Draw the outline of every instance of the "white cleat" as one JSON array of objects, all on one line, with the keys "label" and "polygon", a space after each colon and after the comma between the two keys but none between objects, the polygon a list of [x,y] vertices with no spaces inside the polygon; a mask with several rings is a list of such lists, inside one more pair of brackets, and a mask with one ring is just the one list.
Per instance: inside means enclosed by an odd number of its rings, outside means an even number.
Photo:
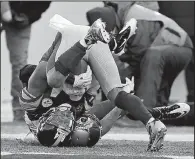
[{"label": "white cleat", "polygon": [[161,149],[162,149],[165,135],[166,135],[167,129],[165,125],[159,120],[155,120],[151,122],[146,125],[146,128],[148,132],[150,137],[149,140],[150,140],[148,146],[147,151],[153,151],[151,152],[158,151]]},{"label": "white cleat", "polygon": [[188,104],[184,103],[176,103],[168,106],[160,107],[153,108],[155,109],[159,111],[160,111],[160,117],[159,115],[158,119],[163,120],[171,120],[181,118],[188,114],[190,110],[190,106]]},{"label": "white cleat", "polygon": [[109,33],[105,30],[106,24],[104,22],[103,23],[101,19],[97,19],[92,25],[89,30],[85,38],[86,44],[89,45],[96,43],[98,41],[100,41],[104,43],[108,43],[110,42],[110,38],[111,38]]}]

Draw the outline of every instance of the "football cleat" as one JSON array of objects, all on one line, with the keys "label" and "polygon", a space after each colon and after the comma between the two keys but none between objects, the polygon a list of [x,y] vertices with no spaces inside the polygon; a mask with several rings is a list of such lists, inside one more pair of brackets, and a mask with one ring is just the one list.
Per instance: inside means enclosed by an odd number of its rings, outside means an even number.
[{"label": "football cleat", "polygon": [[161,148],[162,150],[164,138],[166,134],[167,129],[165,125],[159,120],[154,120],[151,122],[147,123],[146,128],[148,132],[150,137],[149,138],[149,142],[148,146],[147,151],[159,151]]},{"label": "football cleat", "polygon": [[104,22],[103,23],[101,19],[97,19],[92,25],[89,30],[85,38],[85,41],[87,45],[90,45],[96,43],[98,41],[100,41],[104,43],[108,43],[110,40],[110,35],[105,29],[106,24]]},{"label": "football cleat", "polygon": [[137,20],[133,18],[132,19],[128,21],[116,37],[117,38],[113,38],[112,43],[112,47],[114,48],[110,48],[112,52],[113,51],[116,54],[120,53],[123,49],[124,50],[126,44],[130,37],[132,37],[134,35],[137,28]]},{"label": "football cleat", "polygon": [[163,120],[171,120],[181,118],[187,114],[188,114],[190,110],[190,106],[188,104],[184,103],[176,103],[168,106],[160,107],[153,108],[155,109],[153,110],[156,110],[160,112],[160,117],[159,115],[158,119]]}]

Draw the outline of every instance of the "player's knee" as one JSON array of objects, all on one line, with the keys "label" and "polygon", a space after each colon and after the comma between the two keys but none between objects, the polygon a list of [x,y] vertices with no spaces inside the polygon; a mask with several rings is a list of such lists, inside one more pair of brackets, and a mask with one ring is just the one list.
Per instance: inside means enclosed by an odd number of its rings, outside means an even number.
[{"label": "player's knee", "polygon": [[99,54],[99,55],[103,53],[104,54],[105,53],[109,53],[110,51],[108,44],[102,43],[103,42],[98,42],[90,48],[89,51],[91,54]]},{"label": "player's knee", "polygon": [[57,88],[58,86],[57,80],[54,78],[50,76],[47,76],[47,82],[49,86],[53,88]]},{"label": "player's knee", "polygon": [[114,88],[110,91],[108,92],[107,97],[111,102],[115,103],[115,100],[118,94],[122,91],[123,91],[123,88],[115,87],[117,88]]},{"label": "player's knee", "polygon": [[61,86],[61,82],[59,81],[61,81],[61,77],[59,77],[59,75],[55,72],[57,71],[54,71],[53,69],[51,70],[47,73],[47,82],[50,87],[55,88],[59,88]]}]

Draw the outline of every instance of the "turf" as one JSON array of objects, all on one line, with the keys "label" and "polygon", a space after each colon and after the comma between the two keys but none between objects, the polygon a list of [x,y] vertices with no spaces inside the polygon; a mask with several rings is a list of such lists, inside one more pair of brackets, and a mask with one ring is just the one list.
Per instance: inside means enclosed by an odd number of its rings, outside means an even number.
[{"label": "turf", "polygon": [[[42,146],[35,140],[27,138],[25,140],[13,138],[1,138],[1,152],[5,152],[1,157],[7,159],[49,159],[53,158],[74,159],[131,159],[166,159],[179,157],[183,156],[183,159],[188,159],[188,156],[194,156],[194,142],[179,142],[170,142],[168,141],[164,142],[164,147],[161,151],[152,153],[153,152],[146,152],[146,148],[148,143],[145,141],[136,141],[124,140],[120,141],[114,140],[100,140],[97,145],[91,148],[80,147],[74,147],[70,148],[64,147],[60,148],[58,147],[54,147],[50,148]],[[17,123],[10,122],[12,123],[2,123],[1,128],[3,134],[9,133],[15,134],[28,132],[28,130],[24,123]],[[112,133],[122,133],[130,131],[130,130],[135,133],[144,133],[144,127],[139,128],[133,127],[135,128],[122,128],[116,127],[112,129]],[[193,127],[185,128],[179,127],[177,128],[170,128],[171,133],[176,133],[180,132],[187,133],[193,132]],[[177,129],[177,132],[174,132],[174,129]]]}]

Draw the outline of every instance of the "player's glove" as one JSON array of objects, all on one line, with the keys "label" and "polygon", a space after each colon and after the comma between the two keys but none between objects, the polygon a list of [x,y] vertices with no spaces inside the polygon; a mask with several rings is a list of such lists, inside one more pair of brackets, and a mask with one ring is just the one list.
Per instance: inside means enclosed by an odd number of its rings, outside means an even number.
[{"label": "player's glove", "polygon": [[88,64],[86,73],[83,73],[79,75],[75,75],[75,79],[74,82],[73,87],[88,88],[91,83],[92,79],[92,71],[89,65]]},{"label": "player's glove", "polygon": [[86,92],[85,95],[85,99],[87,103],[89,106],[93,106],[93,103],[95,99],[95,96],[90,94]]},{"label": "player's glove", "polygon": [[71,100],[76,101],[80,100],[86,91],[87,90],[88,90],[91,84],[92,80],[92,72],[89,65],[88,67],[87,65],[87,70],[86,72],[79,75],[74,75],[70,74],[67,78],[65,83],[64,86],[63,90],[64,90],[66,94],[68,94]]},{"label": "player's glove", "polygon": [[123,84],[122,83],[123,89],[125,92],[133,94],[134,92],[134,77],[132,77],[131,81],[130,79],[126,77],[125,80],[126,78],[126,82],[127,83]]}]

